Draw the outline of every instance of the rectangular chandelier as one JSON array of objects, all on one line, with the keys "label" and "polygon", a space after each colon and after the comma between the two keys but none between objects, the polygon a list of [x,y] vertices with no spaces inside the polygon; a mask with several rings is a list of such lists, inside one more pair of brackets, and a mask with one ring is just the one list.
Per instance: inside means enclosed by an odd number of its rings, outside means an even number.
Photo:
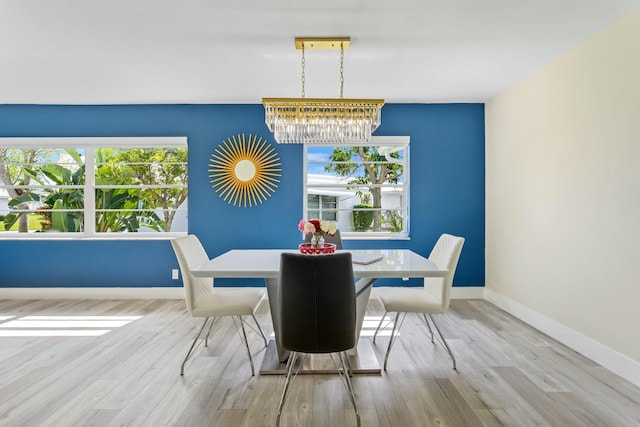
[{"label": "rectangular chandelier", "polygon": [[385,101],[381,99],[346,99],[312,98],[263,98],[263,105],[265,109],[265,122],[278,143],[294,143],[327,144],[340,143],[359,144],[369,142],[372,134],[381,123],[381,110]]},{"label": "rectangular chandelier", "polygon": [[[265,123],[278,143],[334,144],[339,143],[347,143],[352,145],[368,143],[373,133],[381,123],[381,110],[384,104],[383,99],[343,99],[344,77],[344,50],[350,46],[350,37],[341,37],[337,38],[295,38],[296,49],[302,49],[302,98],[262,98],[265,111]],[[305,49],[340,50],[340,98],[305,98]]]}]

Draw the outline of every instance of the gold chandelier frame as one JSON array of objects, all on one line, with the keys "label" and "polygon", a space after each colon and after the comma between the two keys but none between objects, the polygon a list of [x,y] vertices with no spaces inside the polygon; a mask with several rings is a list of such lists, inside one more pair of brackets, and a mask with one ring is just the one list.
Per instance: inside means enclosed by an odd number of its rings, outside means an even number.
[{"label": "gold chandelier frame", "polygon": [[[344,84],[344,50],[350,46],[350,37],[327,38],[311,37],[295,38],[296,49],[302,50],[302,98],[263,98],[263,105],[265,109],[265,122],[278,143],[292,143],[325,144],[348,143],[354,145],[368,143],[372,134],[381,123],[381,110],[384,104],[384,99],[347,99],[343,98]],[[340,50],[340,98],[305,98],[305,50]]]}]

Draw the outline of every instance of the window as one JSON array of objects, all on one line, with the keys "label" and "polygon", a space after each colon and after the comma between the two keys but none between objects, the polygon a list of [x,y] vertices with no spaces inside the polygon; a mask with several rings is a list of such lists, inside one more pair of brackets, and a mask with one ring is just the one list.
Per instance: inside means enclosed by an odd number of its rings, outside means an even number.
[{"label": "window", "polygon": [[352,146],[306,145],[304,150],[305,162],[305,189],[303,210],[307,219],[318,218],[322,220],[335,221],[343,237],[386,238],[408,238],[408,201],[409,162],[408,157],[409,137],[372,137],[368,146]]},{"label": "window", "polygon": [[0,237],[50,237],[54,235],[70,237],[115,237],[134,232],[138,236],[155,236],[173,233],[184,234],[187,230],[187,154],[186,137],[149,137],[145,138],[10,138],[0,139]]},{"label": "window", "polygon": [[338,218],[337,214],[338,202],[338,198],[335,196],[312,194],[307,194],[307,203],[308,209],[306,218],[316,218],[329,221],[337,222]]}]

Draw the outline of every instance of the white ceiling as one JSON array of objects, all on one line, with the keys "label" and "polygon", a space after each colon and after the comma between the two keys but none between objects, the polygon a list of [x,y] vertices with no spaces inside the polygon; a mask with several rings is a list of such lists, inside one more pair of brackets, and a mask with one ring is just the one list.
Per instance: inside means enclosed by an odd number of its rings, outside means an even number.
[{"label": "white ceiling", "polygon": [[[238,103],[260,103],[262,97],[300,97],[300,51],[294,48],[295,36],[350,36],[353,44],[345,53],[345,98],[384,98],[388,102],[484,102],[639,6],[640,0],[232,0],[0,0],[0,104]],[[339,97],[339,51],[306,51],[306,97]]]}]

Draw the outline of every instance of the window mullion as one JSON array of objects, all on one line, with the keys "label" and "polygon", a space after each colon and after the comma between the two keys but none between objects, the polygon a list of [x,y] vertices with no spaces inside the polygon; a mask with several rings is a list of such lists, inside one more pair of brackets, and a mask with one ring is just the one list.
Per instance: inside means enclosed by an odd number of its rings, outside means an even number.
[{"label": "window mullion", "polygon": [[95,212],[95,181],[96,170],[95,153],[93,147],[87,147],[85,153],[85,176],[84,199],[84,218],[85,234],[91,236],[95,234],[96,213]]}]

